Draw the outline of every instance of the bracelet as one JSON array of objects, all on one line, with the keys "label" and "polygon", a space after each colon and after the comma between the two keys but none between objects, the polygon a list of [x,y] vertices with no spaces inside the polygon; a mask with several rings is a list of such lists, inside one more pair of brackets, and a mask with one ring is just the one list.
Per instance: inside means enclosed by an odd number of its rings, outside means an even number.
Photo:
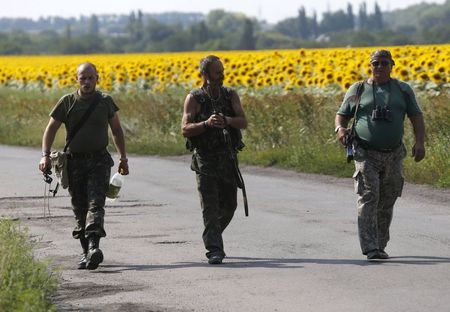
[{"label": "bracelet", "polygon": [[203,125],[204,129],[207,129],[209,127],[206,119],[204,122],[203,120]]},{"label": "bracelet", "polygon": [[44,151],[43,153],[42,151],[42,157],[49,157],[50,156],[50,152],[48,152]]},{"label": "bracelet", "polygon": [[126,162],[129,160],[126,158],[122,158],[118,159],[122,162],[122,161]]}]

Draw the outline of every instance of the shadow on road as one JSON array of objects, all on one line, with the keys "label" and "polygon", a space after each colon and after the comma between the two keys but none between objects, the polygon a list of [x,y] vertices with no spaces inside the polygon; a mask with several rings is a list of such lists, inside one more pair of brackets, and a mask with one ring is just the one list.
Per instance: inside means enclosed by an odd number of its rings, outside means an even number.
[{"label": "shadow on road", "polygon": [[369,261],[365,259],[330,259],[286,258],[263,258],[241,257],[227,257],[222,265],[209,265],[206,261],[198,262],[180,262],[164,265],[139,265],[117,264],[105,264],[96,272],[103,273],[118,273],[130,270],[143,271],[177,269],[201,267],[220,268],[232,269],[235,268],[263,268],[286,269],[293,269],[304,268],[304,264],[337,265],[355,265],[359,266],[399,264],[412,265],[433,265],[445,263],[450,263],[450,258],[444,257],[422,256],[396,256],[387,260]]}]

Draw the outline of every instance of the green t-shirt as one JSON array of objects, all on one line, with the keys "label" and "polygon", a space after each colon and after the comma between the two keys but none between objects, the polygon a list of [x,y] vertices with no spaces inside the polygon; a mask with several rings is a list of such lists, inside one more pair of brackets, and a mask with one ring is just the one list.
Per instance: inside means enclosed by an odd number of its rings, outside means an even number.
[{"label": "green t-shirt", "polygon": [[[100,151],[106,149],[108,142],[108,129],[109,121],[119,109],[109,95],[96,91],[101,94],[101,99],[97,106],[82,126],[75,135],[68,148],[72,153],[90,153]],[[88,108],[93,103],[94,98],[87,100],[81,99],[76,92],[63,96],[58,102],[50,114],[54,119],[65,124],[66,129],[66,133],[70,133],[74,127],[80,120]]]},{"label": "green t-shirt", "polygon": [[[412,89],[407,83],[391,79],[387,84],[373,86],[364,81],[363,91],[357,113],[355,127],[355,134],[361,139],[367,142],[370,148],[379,149],[388,149],[398,147],[402,141],[404,130],[404,119],[406,114],[409,117],[415,116],[422,113]],[[350,87],[345,96],[342,104],[337,114],[353,118],[356,105],[355,101],[358,82]],[[372,112],[377,105],[383,108],[389,108],[391,117],[391,121],[383,120],[372,120]]]}]

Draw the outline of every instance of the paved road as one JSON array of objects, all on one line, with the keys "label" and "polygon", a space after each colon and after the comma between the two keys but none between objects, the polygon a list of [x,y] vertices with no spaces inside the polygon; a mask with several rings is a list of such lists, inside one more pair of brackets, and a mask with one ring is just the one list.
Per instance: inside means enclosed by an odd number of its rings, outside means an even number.
[{"label": "paved road", "polygon": [[73,220],[66,189],[50,200],[51,218],[44,218],[44,184],[37,168],[40,150],[0,146],[0,167],[2,175],[0,191],[0,216],[20,218],[34,237],[41,239],[37,253],[39,258],[51,258],[54,264],[62,267],[61,286],[55,299],[60,311],[355,311],[450,311],[450,192],[421,186],[407,185],[396,207],[388,253],[393,257],[386,262],[368,263],[360,253],[357,236],[355,199],[351,180],[322,176],[298,174],[289,171],[244,167],[251,217],[244,217],[241,196],[236,216],[224,234],[227,257],[222,266],[211,266],[207,264],[201,239],[202,223],[194,176],[188,168],[188,158],[129,157],[131,174],[127,179],[119,200],[108,204],[105,223],[108,236],[100,243],[105,255],[105,261],[97,271],[80,271],[75,269],[80,249],[77,242],[71,238]]}]

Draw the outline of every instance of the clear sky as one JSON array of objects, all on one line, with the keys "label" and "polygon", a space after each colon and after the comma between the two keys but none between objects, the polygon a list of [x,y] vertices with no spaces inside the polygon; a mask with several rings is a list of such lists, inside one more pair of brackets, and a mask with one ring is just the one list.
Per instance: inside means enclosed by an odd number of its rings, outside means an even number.
[{"label": "clear sky", "polygon": [[[364,0],[11,0],[1,0],[0,17],[26,17],[36,19],[42,16],[78,17],[82,15],[101,14],[128,14],[139,9],[145,13],[158,13],[171,11],[207,13],[214,9],[223,9],[230,12],[241,12],[248,16],[266,20],[271,23],[275,23],[283,19],[296,16],[299,8],[303,5],[308,16],[312,16],[314,9],[319,19],[322,13],[328,10],[333,11],[340,9],[346,10],[347,3],[353,4],[353,13],[357,14],[359,6]],[[397,9],[422,2],[443,4],[446,0],[376,0],[382,11]],[[375,0],[365,0],[369,13],[373,11]]]}]

